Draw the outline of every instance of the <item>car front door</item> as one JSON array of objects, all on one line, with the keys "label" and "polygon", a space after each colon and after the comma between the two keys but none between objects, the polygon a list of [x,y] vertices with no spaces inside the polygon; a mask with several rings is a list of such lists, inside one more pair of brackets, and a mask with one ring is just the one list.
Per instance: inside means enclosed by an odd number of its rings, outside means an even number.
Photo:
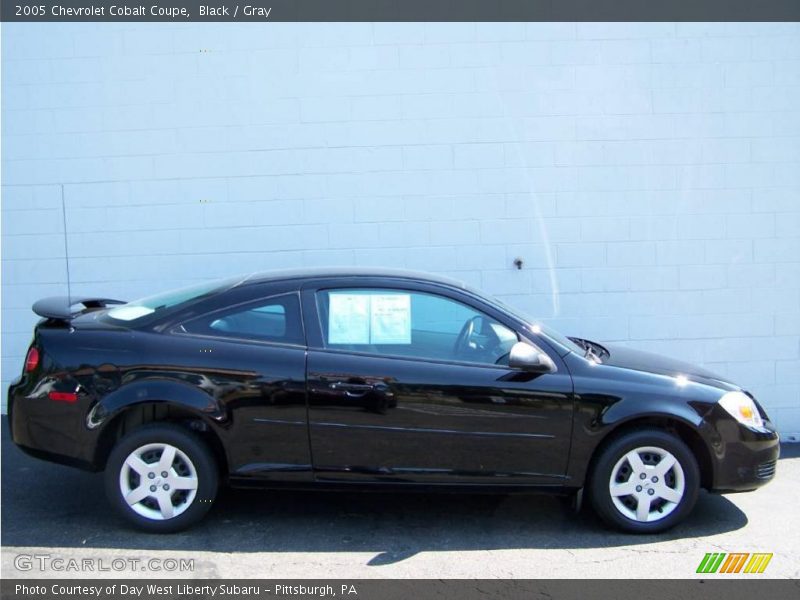
[{"label": "car front door", "polygon": [[318,481],[368,481],[434,483],[460,483],[555,484],[563,482],[569,451],[573,408],[571,379],[558,354],[548,351],[558,368],[554,373],[531,373],[508,368],[508,351],[519,338],[502,313],[467,294],[431,283],[379,280],[332,280],[307,283],[303,291],[303,308],[309,342],[307,384],[310,441],[315,477]]}]

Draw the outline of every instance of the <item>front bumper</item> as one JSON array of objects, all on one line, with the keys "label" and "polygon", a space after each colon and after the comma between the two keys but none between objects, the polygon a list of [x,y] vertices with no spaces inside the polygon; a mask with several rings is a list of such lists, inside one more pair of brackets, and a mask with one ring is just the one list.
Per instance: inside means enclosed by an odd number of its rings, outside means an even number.
[{"label": "front bumper", "polygon": [[769,483],[775,476],[780,451],[779,436],[771,423],[765,419],[764,427],[756,429],[744,426],[733,419],[720,406],[716,406],[706,420],[711,422],[713,431],[710,442],[713,466],[713,483],[710,491],[720,493],[740,492],[753,490]]}]

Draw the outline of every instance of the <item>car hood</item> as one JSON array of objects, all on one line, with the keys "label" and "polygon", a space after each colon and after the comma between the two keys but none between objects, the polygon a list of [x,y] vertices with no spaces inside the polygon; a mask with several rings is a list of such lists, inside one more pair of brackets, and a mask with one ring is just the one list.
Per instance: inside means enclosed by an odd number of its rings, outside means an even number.
[{"label": "car hood", "polygon": [[670,376],[682,375],[693,381],[727,390],[739,390],[740,387],[723,377],[703,368],[690,363],[648,352],[632,349],[624,346],[609,344],[604,344],[611,356],[605,356],[601,359],[604,364],[626,369]]}]

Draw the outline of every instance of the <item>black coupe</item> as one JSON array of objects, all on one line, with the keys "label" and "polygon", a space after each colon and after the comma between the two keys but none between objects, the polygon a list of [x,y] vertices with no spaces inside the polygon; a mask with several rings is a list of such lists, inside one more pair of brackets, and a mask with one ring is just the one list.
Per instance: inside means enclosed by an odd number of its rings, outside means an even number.
[{"label": "black coupe", "polygon": [[40,316],[21,376],[10,386],[8,408],[14,442],[37,457],[104,472],[108,497],[119,513],[143,529],[163,532],[179,530],[201,519],[212,505],[220,481],[235,486],[260,486],[495,491],[552,491],[582,497],[584,489],[597,513],[609,524],[630,532],[658,532],[677,524],[693,509],[700,487],[715,492],[748,491],[773,478],[779,451],[778,435],[753,395],[731,382],[692,365],[622,347],[560,335],[499,302],[455,281],[411,272],[340,269],[272,272],[207,283],[127,303],[103,298],[48,298],[33,304]]}]

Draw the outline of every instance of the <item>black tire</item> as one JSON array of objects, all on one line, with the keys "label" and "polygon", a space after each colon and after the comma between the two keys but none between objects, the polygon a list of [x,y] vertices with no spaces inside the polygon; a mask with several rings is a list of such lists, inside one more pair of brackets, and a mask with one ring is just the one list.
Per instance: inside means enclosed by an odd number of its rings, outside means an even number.
[{"label": "black tire", "polygon": [[[202,519],[212,506],[218,489],[218,466],[213,455],[205,442],[199,436],[184,428],[170,423],[156,423],[137,428],[120,439],[111,451],[104,474],[106,494],[114,509],[127,520],[138,528],[149,532],[168,533],[184,530]],[[191,500],[191,491],[172,490],[172,501],[181,512],[172,517],[159,520],[142,515],[137,510],[145,512],[155,511],[160,505],[155,498],[146,498],[134,508],[128,504],[123,494],[121,477],[133,477],[137,482],[139,475],[124,465],[131,453],[151,444],[167,444],[177,449],[179,453],[174,464],[176,469],[194,468],[194,474],[189,474],[188,479],[196,478],[196,490]],[[152,481],[157,489],[163,483],[156,473]],[[123,467],[127,474],[122,476]],[[188,458],[188,464],[183,458]]]},{"label": "black tire", "polygon": [[[610,441],[600,452],[589,475],[588,491],[593,508],[605,523],[619,530],[630,533],[649,534],[662,532],[671,528],[686,518],[695,505],[700,485],[699,469],[694,455],[682,440],[664,431],[655,429],[627,432]],[[613,471],[620,461],[632,450],[650,447],[660,449],[669,453],[676,459],[682,474],[676,468],[669,471],[660,485],[675,485],[676,476],[683,481],[683,494],[678,502],[669,503],[656,497],[650,507],[650,515],[657,520],[645,521],[630,517],[618,508],[609,489]],[[638,484],[629,464],[624,463],[616,473],[615,483],[632,483],[632,487]],[[617,498],[620,504],[629,503],[631,513],[638,507],[638,497],[633,495]],[[651,478],[647,475],[642,483],[655,487],[656,483],[650,484]],[[660,458],[656,453],[651,454],[644,452],[645,457],[652,456],[654,461]],[[659,516],[659,505],[663,512],[671,511],[663,517]],[[626,471],[630,471],[628,478],[624,477]]]}]

